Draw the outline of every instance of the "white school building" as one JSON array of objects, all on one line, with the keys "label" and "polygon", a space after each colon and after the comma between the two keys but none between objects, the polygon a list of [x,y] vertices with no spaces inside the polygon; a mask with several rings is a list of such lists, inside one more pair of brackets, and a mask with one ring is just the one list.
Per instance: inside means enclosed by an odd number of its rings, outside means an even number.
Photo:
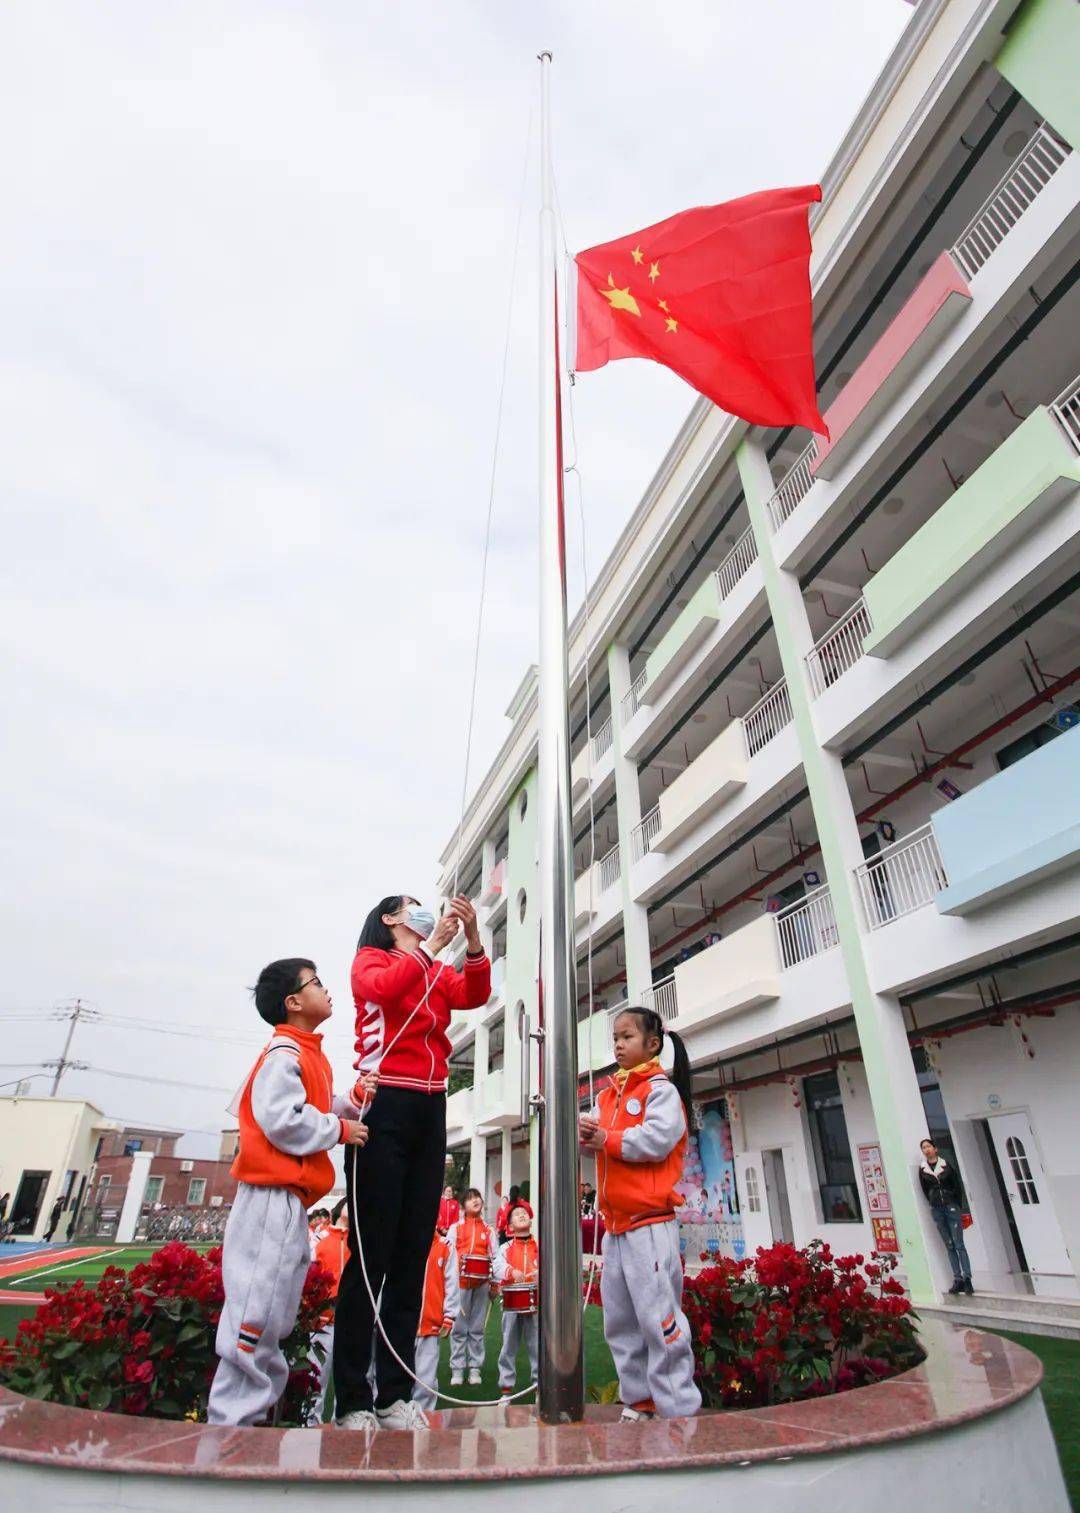
[{"label": "white school building", "polygon": [[[570,641],[580,1062],[610,1063],[610,1010],[622,1002],[652,1004],[687,1043],[702,1120],[700,1197],[686,1206],[687,1245],[744,1255],[765,1242],[823,1237],[842,1253],[897,1246],[915,1300],[934,1302],[951,1276],[918,1181],[919,1139],[929,1132],[962,1174],[974,1223],[966,1233],[977,1291],[1077,1298],[1080,1251],[1080,215],[1080,8],[1071,0],[923,0],[827,169],[813,220],[816,371],[832,442],[741,423],[698,400],[590,589],[589,642],[579,614]],[[522,1030],[536,1025],[535,677],[529,670],[508,710],[508,737],[465,812],[462,876],[495,959],[495,990],[486,1010],[455,1016],[448,1138],[489,1198],[530,1174],[529,1128],[523,1120]],[[441,856],[441,894],[451,889],[457,833]]]}]

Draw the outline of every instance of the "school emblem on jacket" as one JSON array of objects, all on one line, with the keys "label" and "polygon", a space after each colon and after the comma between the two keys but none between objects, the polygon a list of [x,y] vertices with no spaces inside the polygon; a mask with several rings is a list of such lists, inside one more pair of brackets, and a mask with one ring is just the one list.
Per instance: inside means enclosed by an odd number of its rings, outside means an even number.
[{"label": "school emblem on jacket", "polygon": [[633,1116],[639,1115],[642,1110],[642,1103],[636,1098],[630,1098],[625,1105],[627,1113]]}]

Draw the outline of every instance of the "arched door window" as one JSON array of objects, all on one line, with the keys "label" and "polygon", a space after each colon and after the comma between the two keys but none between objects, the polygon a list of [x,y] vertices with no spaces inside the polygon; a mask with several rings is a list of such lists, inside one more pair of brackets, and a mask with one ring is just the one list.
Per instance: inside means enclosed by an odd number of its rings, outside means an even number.
[{"label": "arched door window", "polygon": [[1034,1181],[1023,1141],[1018,1137],[1010,1136],[1005,1144],[1012,1175],[1017,1187],[1023,1205],[1037,1205],[1040,1201],[1036,1185]]}]

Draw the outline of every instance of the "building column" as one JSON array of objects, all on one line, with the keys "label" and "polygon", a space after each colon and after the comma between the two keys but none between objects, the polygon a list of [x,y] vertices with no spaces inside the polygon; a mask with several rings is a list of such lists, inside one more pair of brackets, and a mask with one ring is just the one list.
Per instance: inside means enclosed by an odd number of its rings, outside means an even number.
[{"label": "building column", "polygon": [[642,818],[637,764],[623,753],[621,713],[622,700],[631,688],[629,654],[626,645],[613,643],[607,651],[613,742],[617,827],[621,861],[620,874],[627,998],[632,1003],[639,1002],[652,985],[652,969],[647,909],[631,897],[630,874],[632,864],[631,833]]},{"label": "building column", "polygon": [[918,1184],[918,1141],[926,1135],[926,1121],[901,1006],[896,996],[876,993],[871,986],[863,946],[863,927],[855,893],[854,871],[863,861],[861,842],[840,756],[822,747],[817,736],[805,660],[814,642],[797,576],[776,564],[766,508],[774,483],[761,441],[746,439],[735,454],[755,538],[783,670],[787,685],[842,953],[908,1286],[916,1304],[939,1300],[935,1271],[944,1272],[944,1251],[932,1230],[929,1210]]},{"label": "building column", "polygon": [[154,1155],[153,1151],[138,1151],[133,1154],[131,1170],[115,1238],[117,1243],[130,1243],[134,1238],[137,1225]]}]

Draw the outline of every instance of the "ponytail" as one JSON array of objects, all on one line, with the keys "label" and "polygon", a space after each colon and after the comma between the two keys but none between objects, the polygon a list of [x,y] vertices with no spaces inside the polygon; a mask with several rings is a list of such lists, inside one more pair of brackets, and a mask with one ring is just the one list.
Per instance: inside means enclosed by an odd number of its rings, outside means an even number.
[{"label": "ponytail", "polygon": [[688,1135],[694,1132],[692,1101],[691,1069],[684,1041],[678,1033],[665,1030],[663,1021],[657,1011],[640,1006],[628,1006],[619,1010],[616,1017],[631,1013],[638,1021],[644,1036],[656,1038],[659,1042],[657,1054],[662,1050],[666,1032],[672,1048],[673,1065],[668,1077],[678,1092],[684,1108]]}]

